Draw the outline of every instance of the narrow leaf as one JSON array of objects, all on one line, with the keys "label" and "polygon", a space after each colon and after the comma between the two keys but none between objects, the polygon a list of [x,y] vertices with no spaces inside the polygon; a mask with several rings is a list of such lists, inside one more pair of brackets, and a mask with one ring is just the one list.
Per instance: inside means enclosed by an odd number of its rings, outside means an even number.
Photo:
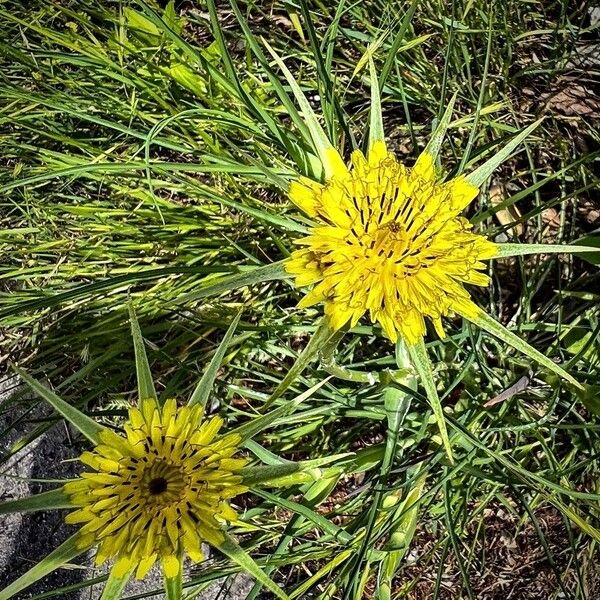
[{"label": "narrow leaf", "polygon": [[272,425],[276,420],[284,416],[289,412],[292,412],[295,407],[300,402],[288,402],[266,414],[265,414],[251,420],[232,430],[230,433],[237,434],[241,436],[242,441],[249,439],[256,435],[256,434]]},{"label": "narrow leaf", "polygon": [[[313,575],[292,591],[291,596],[293,600],[306,597],[305,593],[316,585],[318,581],[329,574],[341,564],[349,559],[355,553],[355,549],[347,549],[337,554],[334,553],[332,559],[316,571]],[[360,597],[361,598],[366,597],[361,592],[360,596],[353,596],[356,598]]]},{"label": "narrow leaf", "polygon": [[132,575],[135,568],[134,564],[125,574],[117,574],[118,572],[114,565],[109,573],[109,577],[102,593],[100,600],[120,600],[124,589]]},{"label": "narrow leaf", "polygon": [[390,73],[396,62],[398,53],[403,42],[410,25],[412,18],[419,3],[419,0],[412,0],[411,3],[403,17],[396,35],[393,41],[383,66],[379,80],[379,88],[383,90]]},{"label": "narrow leaf", "polygon": [[339,153],[333,146],[319,122],[309,102],[291,73],[282,60],[268,43],[263,39],[264,44],[282,71],[291,88],[295,98],[301,110],[312,138],[314,146],[323,166],[327,180],[336,174],[344,174],[348,172],[345,164]]},{"label": "narrow leaf", "polygon": [[36,393],[44,399],[60,414],[96,446],[99,442],[99,434],[105,428],[73,406],[64,401],[48,388],[43,385],[31,377],[26,372],[15,366],[14,370]]},{"label": "narrow leaf", "polygon": [[256,563],[237,543],[232,537],[226,534],[226,538],[222,544],[217,548],[237,564],[245,571],[252,576],[269,590],[277,597],[283,600],[290,600],[289,596],[275,583],[266,575]]},{"label": "narrow leaf", "polygon": [[517,135],[500,150],[493,155],[490,159],[470,174],[466,176],[467,181],[479,188],[489,177],[498,166],[504,162],[523,141],[529,136],[531,132],[539,126],[543,119],[538,119]]},{"label": "narrow leaf", "polygon": [[75,534],[35,565],[28,571],[1,591],[0,592],[0,600],[7,600],[26,588],[38,581],[45,576],[59,568],[86,551],[88,549],[78,547],[76,543],[79,535]]},{"label": "narrow leaf", "polygon": [[155,389],[145,348],[144,342],[137,318],[133,306],[129,301],[129,310],[131,330],[134,346],[138,392],[138,404],[147,399],[157,399],[157,395]]},{"label": "narrow leaf", "polygon": [[369,151],[377,141],[384,141],[384,133],[382,117],[382,113],[380,93],[378,79],[374,62],[371,56],[369,56],[369,66],[371,85],[370,127],[369,130]]},{"label": "narrow leaf", "polygon": [[463,314],[462,316],[484,330],[498,338],[538,363],[566,380],[579,389],[583,389],[583,386],[572,376],[546,356],[535,349],[517,335],[506,328],[482,310],[476,317],[468,316]]},{"label": "narrow leaf", "polygon": [[236,290],[246,286],[273,280],[279,280],[288,277],[284,267],[284,260],[279,262],[257,267],[251,270],[209,280],[208,282],[202,282],[198,289],[177,299],[177,304],[182,304],[193,301],[212,296],[216,296],[231,290]]},{"label": "narrow leaf", "polygon": [[269,407],[275,400],[281,396],[316,356],[319,351],[325,344],[335,333],[330,329],[327,319],[323,318],[321,322],[306,346],[286,375],[265,404],[265,408]]},{"label": "narrow leaf", "polygon": [[52,490],[20,499],[10,500],[0,503],[0,514],[5,514],[19,512],[32,512],[52,509],[71,508],[72,506],[68,498],[64,493],[62,488]]},{"label": "narrow leaf", "polygon": [[[251,438],[271,425],[278,419],[289,413],[293,412],[297,406],[298,406],[311,396],[326,383],[329,381],[330,377],[327,378],[313,386],[288,402],[266,414],[256,418],[251,421],[240,426],[231,432],[236,433],[240,435],[243,440]],[[265,409],[273,397],[272,395],[265,405]]]},{"label": "narrow leaf", "polygon": [[279,506],[297,514],[301,515],[310,521],[316,526],[320,528],[323,532],[329,534],[342,543],[346,545],[353,542],[353,536],[340,527],[336,525],[323,516],[317,513],[307,506],[283,498],[262,490],[257,492],[257,495],[269,501],[271,504]]},{"label": "narrow leaf", "polygon": [[596,247],[573,244],[527,244],[503,243],[498,245],[498,255],[493,258],[498,258],[531,254],[570,253],[582,253],[595,252],[600,254],[600,247]]},{"label": "narrow leaf", "polygon": [[190,406],[198,403],[204,407],[207,402],[214,384],[216,377],[242,314],[241,309],[231,323],[220,344],[211,360],[207,369],[198,383],[188,402]]},{"label": "narrow leaf", "polygon": [[415,369],[425,390],[436,420],[439,429],[443,444],[449,459],[453,464],[453,457],[446,426],[445,419],[442,407],[437,391],[433,375],[432,366],[423,340],[422,339],[417,344],[408,346],[408,351]]}]

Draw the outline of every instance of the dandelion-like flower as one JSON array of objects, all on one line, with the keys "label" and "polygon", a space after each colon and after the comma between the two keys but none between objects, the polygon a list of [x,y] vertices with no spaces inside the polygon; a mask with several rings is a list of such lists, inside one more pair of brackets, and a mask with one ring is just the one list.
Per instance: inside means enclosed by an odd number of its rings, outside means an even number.
[{"label": "dandelion-like flower", "polygon": [[383,142],[375,142],[366,157],[359,151],[353,152],[351,169],[341,169],[322,185],[304,177],[291,183],[290,200],[320,223],[311,228],[310,235],[297,241],[304,247],[292,253],[285,270],[295,276],[298,286],[314,285],[313,289],[301,300],[300,307],[307,307],[323,301],[331,329],[337,330],[349,322],[353,327],[368,310],[371,321],[380,323],[386,335],[395,342],[399,335],[414,345],[425,333],[425,317],[431,319],[439,335],[444,336],[441,319],[454,311],[464,315],[475,315],[480,310],[471,300],[463,284],[488,285],[489,277],[480,271],[486,267],[482,261],[497,255],[497,246],[472,231],[472,226],[460,213],[477,195],[478,189],[461,176],[443,184],[437,180],[431,154],[423,153],[413,168],[407,168],[387,151]]},{"label": "dandelion-like flower", "polygon": [[201,545],[204,541],[218,547],[224,538],[221,528],[222,521],[236,521],[236,514],[227,501],[246,490],[238,473],[247,462],[242,458],[234,458],[240,438],[234,434],[217,437],[223,420],[219,417],[213,417],[201,423],[202,409],[199,405],[177,408],[175,399],[168,400],[161,408],[154,399],[147,399],[137,408],[130,409],[124,436],[105,428],[99,435],[100,442],[92,452],[84,452],[79,459],[94,470],[82,473],[81,478],[65,484],[64,491],[76,510],[65,517],[68,523],[81,525],[78,543],[81,548],[97,544],[96,564],[100,564],[109,558],[116,558],[116,575],[124,574],[136,567],[136,577],[142,578],[157,560],[161,560],[166,577],[173,577],[179,573],[182,556],[185,552],[195,563],[203,559]]}]

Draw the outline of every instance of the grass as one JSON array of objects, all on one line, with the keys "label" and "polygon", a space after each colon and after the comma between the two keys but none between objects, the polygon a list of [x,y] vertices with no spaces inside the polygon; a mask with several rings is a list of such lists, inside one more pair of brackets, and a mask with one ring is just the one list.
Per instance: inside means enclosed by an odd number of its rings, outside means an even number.
[{"label": "grass", "polygon": [[[579,59],[598,31],[589,21],[588,2],[575,9],[567,1],[487,3],[482,1],[396,3],[373,0],[330,6],[321,2],[182,5],[177,8],[106,0],[23,3],[9,0],[0,5],[0,78],[2,163],[0,169],[2,366],[10,359],[53,383],[65,398],[108,421],[119,416],[135,394],[134,360],[127,321],[127,301],[132,298],[146,341],[159,395],[187,397],[233,317],[245,307],[210,406],[234,424],[255,418],[315,330],[320,310],[295,310],[300,294],[285,281],[263,280],[262,270],[286,257],[305,222],[284,196],[286,182],[295,172],[314,173],[307,133],[260,38],[265,38],[286,61],[346,156],[361,141],[369,118],[368,63],[363,60],[369,47],[383,80],[384,125],[395,151],[411,163],[455,91],[458,108],[441,161],[450,173],[466,170],[498,150],[506,138],[542,115],[545,119],[522,152],[499,169],[473,209],[472,219],[492,239],[512,239],[516,222],[525,226],[521,241],[567,243],[597,232],[598,222],[590,221],[598,160],[597,120],[552,103],[557,93],[591,77],[594,69]],[[383,385],[331,379],[291,417],[259,436],[248,450],[259,457],[314,458],[355,451],[326,470],[319,481],[246,499],[242,544],[294,598],[499,598],[515,585],[520,598],[593,598],[600,589],[596,569],[598,532],[598,388],[590,387],[583,398],[494,339],[455,319],[443,344],[430,335],[428,346],[456,449],[456,465],[446,462],[426,399],[416,391],[406,412],[395,415],[396,431],[386,432]],[[585,383],[598,386],[598,271],[578,258],[546,256],[496,262],[490,289],[476,293],[479,304]],[[345,339],[335,360],[346,368],[378,372],[397,367],[393,350],[370,325],[362,324]],[[502,512],[513,540],[526,535],[526,546],[540,559],[527,586],[511,572],[507,588],[484,577],[488,564],[498,571],[497,513]],[[36,402],[20,394],[2,402],[0,411],[11,420],[1,435],[4,441],[16,432],[21,441],[5,446],[5,462],[56,422],[34,416]],[[194,587],[234,570],[220,558],[192,575]],[[328,376],[316,361],[289,388],[298,394]],[[490,409],[482,406],[531,370],[526,390]],[[420,505],[402,504],[426,473]],[[62,597],[63,591],[46,589],[43,597]],[[502,203],[491,204],[498,189]]]}]

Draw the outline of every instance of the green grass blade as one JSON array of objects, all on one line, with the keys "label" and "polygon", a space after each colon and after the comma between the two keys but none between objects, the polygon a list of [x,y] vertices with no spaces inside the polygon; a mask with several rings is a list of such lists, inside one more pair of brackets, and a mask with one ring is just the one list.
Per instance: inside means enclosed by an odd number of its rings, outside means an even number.
[{"label": "green grass blade", "polygon": [[15,371],[29,387],[45,400],[60,414],[89,440],[96,446],[99,442],[99,434],[105,428],[73,406],[64,401],[53,392],[19,368],[13,367]]},{"label": "green grass blade", "polygon": [[283,86],[270,67],[266,58],[262,50],[250,28],[246,19],[240,10],[236,0],[230,0],[233,11],[242,29],[246,41],[248,45],[254,53],[268,77],[270,82],[285,108],[290,117],[306,141],[310,143],[310,133],[289,95],[286,92]]},{"label": "green grass blade", "polygon": [[331,535],[345,545],[351,544],[354,538],[342,528],[334,524],[330,520],[319,514],[310,508],[297,502],[291,501],[263,490],[259,490],[257,495],[269,501],[273,506],[279,506],[302,516],[311,522],[325,533]]},{"label": "green grass blade", "polygon": [[[271,425],[278,419],[294,411],[296,407],[303,403],[307,399],[311,396],[326,383],[331,379],[329,377],[312,386],[312,387],[288,402],[268,413],[254,419],[233,430],[232,433],[236,433],[240,435],[243,441],[251,438]],[[273,398],[273,394],[265,405],[265,409]]]},{"label": "green grass blade", "polygon": [[124,589],[132,575],[135,569],[135,565],[124,574],[119,576],[116,575],[116,569],[114,566],[111,570],[107,581],[102,593],[100,600],[120,600]]},{"label": "green grass blade", "polygon": [[147,399],[157,399],[157,395],[155,389],[142,335],[132,303],[130,302],[128,307],[129,311],[131,330],[134,345],[136,372],[138,391],[138,404]]},{"label": "green grass blade", "polygon": [[69,508],[72,506],[68,498],[64,493],[61,487],[57,489],[52,490],[20,499],[11,500],[0,503],[0,514],[5,514],[19,512],[30,512],[42,510]]},{"label": "green grass blade", "polygon": [[407,348],[413,365],[421,381],[434,414],[437,423],[444,447],[450,461],[453,462],[453,457],[446,426],[445,418],[434,380],[432,366],[423,339],[420,342]]},{"label": "green grass blade", "polygon": [[385,140],[382,116],[382,112],[380,92],[378,80],[374,62],[371,56],[369,58],[369,67],[371,83],[371,97],[370,116],[369,139],[369,149],[371,149],[376,142]]},{"label": "green grass blade", "polygon": [[240,310],[231,323],[225,335],[211,360],[207,369],[198,383],[191,396],[188,403],[190,406],[198,403],[203,407],[206,405],[222,362],[243,312]]},{"label": "green grass blade", "polygon": [[600,247],[587,246],[574,244],[527,244],[505,243],[498,243],[498,254],[495,258],[500,258],[514,256],[521,256],[531,254],[568,253],[584,253],[595,252],[600,254]]},{"label": "green grass blade", "polygon": [[242,441],[250,439],[261,431],[267,428],[277,420],[285,415],[289,412],[292,412],[294,408],[299,402],[290,401],[266,414],[251,420],[232,430],[231,432],[241,436]]},{"label": "green grass blade", "polygon": [[412,1],[400,24],[400,27],[392,43],[389,51],[381,71],[379,79],[379,87],[382,91],[384,87],[397,59],[397,54],[405,37],[416,9],[419,3],[419,0],[412,0]]},{"label": "green grass blade", "polygon": [[[198,274],[231,273],[246,267],[235,265],[217,267],[201,266],[183,266],[165,267],[134,272],[103,279],[95,282],[74,287],[68,291],[46,296],[40,299],[30,300],[14,304],[0,311],[0,319],[5,319],[29,311],[48,308],[64,304],[76,298],[97,296],[100,292],[141,281],[155,280],[169,275],[186,274]],[[251,268],[253,272],[256,267]]]},{"label": "green grass blade", "polygon": [[543,122],[543,117],[531,124],[517,135],[491,158],[473,172],[466,176],[467,181],[479,188],[484,183],[500,164],[502,164],[528,136]]},{"label": "green grass blade", "polygon": [[289,596],[275,583],[267,576],[251,557],[251,556],[244,551],[230,535],[226,534],[224,542],[217,548],[245,571],[252,576],[274,594],[278,598],[285,600],[290,600]]},{"label": "green grass blade", "polygon": [[285,133],[267,111],[246,92],[237,74],[236,69],[224,39],[223,32],[219,22],[219,15],[214,0],[207,0],[207,5],[213,34],[218,45],[221,57],[225,68],[225,72],[229,82],[234,86],[240,99],[255,116],[264,122],[275,137],[281,142],[284,147],[288,144]]},{"label": "green grass blade", "polygon": [[182,304],[188,302],[197,300],[211,296],[215,296],[228,291],[234,290],[251,285],[268,281],[284,279],[288,276],[284,267],[284,261],[280,261],[275,263],[253,268],[252,270],[242,272],[216,279],[212,279],[207,283],[200,285],[198,290],[184,295],[177,299],[177,304]]},{"label": "green grass blade", "polygon": [[[327,117],[328,111],[325,110],[327,101],[334,109],[337,120],[337,125],[341,128],[345,138],[349,140],[354,148],[356,145],[352,129],[348,125],[348,120],[346,115],[335,92],[334,85],[330,74],[331,70],[328,70],[325,63],[324,56],[310,11],[309,4],[306,0],[300,0],[300,6],[305,26],[307,31],[313,59],[315,63],[318,77],[325,91],[322,97],[321,104],[324,116]],[[335,131],[335,124],[331,122],[328,125],[331,132]]]},{"label": "green grass blade", "polygon": [[461,315],[465,318],[482,329],[500,339],[528,357],[566,380],[579,389],[583,389],[583,386],[572,376],[546,356],[535,349],[517,335],[506,328],[482,310],[476,317]]},{"label": "green grass blade", "polygon": [[0,592],[0,600],[7,600],[67,563],[87,550],[87,548],[79,548],[76,543],[79,536],[75,534],[67,540],[28,571],[1,591]]}]

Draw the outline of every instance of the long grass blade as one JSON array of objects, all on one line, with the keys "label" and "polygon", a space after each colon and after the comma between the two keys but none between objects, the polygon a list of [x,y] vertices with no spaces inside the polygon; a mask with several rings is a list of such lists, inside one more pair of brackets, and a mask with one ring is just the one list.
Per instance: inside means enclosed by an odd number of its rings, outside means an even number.
[{"label": "long grass blade", "polygon": [[255,562],[237,543],[230,535],[226,534],[224,542],[217,548],[245,571],[252,576],[277,597],[283,600],[290,600],[289,596],[275,583],[271,580]]},{"label": "long grass blade", "polygon": [[99,443],[99,435],[105,428],[73,406],[64,401],[48,388],[33,378],[27,373],[18,367],[14,366],[15,371],[29,387],[52,406],[61,415],[95,445]]},{"label": "long grass blade", "polygon": [[56,509],[69,508],[72,506],[68,498],[64,493],[61,487],[57,489],[19,499],[11,500],[0,503],[0,514],[5,514],[19,512],[19,513],[39,511],[43,511],[51,509]]},{"label": "long grass blade", "polygon": [[7,587],[0,591],[0,600],[8,600],[20,592],[67,563],[81,554],[86,551],[86,548],[80,548],[77,544],[79,536],[76,534],[67,540]]},{"label": "long grass blade", "polygon": [[323,166],[326,178],[329,179],[334,176],[347,173],[347,169],[343,159],[327,137],[305,95],[284,62],[268,43],[264,39],[263,42],[279,67],[282,71],[290,86],[303,115],[311,135],[314,146]]}]

